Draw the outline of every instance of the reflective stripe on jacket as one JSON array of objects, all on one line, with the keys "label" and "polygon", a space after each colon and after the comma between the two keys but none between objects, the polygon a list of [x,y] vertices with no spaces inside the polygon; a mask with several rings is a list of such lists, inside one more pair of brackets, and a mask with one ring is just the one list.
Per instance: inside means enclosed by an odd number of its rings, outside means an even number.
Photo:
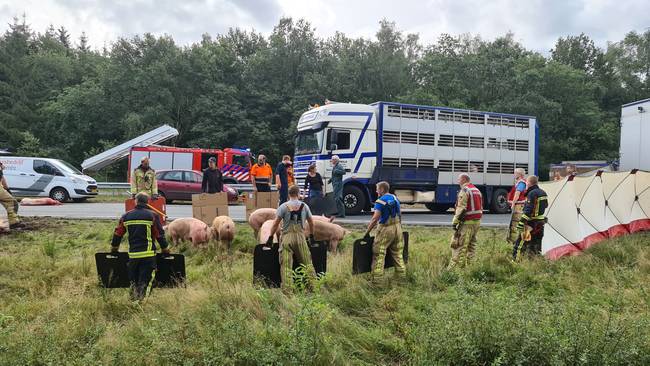
[{"label": "reflective stripe on jacket", "polygon": [[155,256],[156,247],[153,240],[158,242],[161,248],[165,249],[168,245],[166,241],[163,229],[158,216],[143,206],[139,205],[134,209],[124,214],[114,232],[112,243],[112,247],[119,247],[123,236],[128,233],[129,249],[129,258],[145,258]]},{"label": "reflective stripe on jacket", "polygon": [[521,220],[521,222],[526,223],[529,221],[543,221],[545,218],[545,212],[548,205],[548,200],[546,192],[541,189],[536,185],[530,187],[527,196],[526,204],[525,204]]}]

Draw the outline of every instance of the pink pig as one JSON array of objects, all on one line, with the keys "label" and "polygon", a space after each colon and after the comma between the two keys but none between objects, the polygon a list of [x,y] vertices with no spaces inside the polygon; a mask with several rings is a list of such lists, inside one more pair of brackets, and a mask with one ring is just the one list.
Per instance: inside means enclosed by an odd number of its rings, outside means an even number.
[{"label": "pink pig", "polygon": [[[259,231],[259,236],[258,243],[266,243],[270,236],[271,236],[271,232],[275,219],[271,219],[273,220],[268,220],[263,223]],[[278,243],[279,241],[279,234],[280,230],[278,230],[278,233],[275,237],[273,241],[274,243]]]},{"label": "pink pig", "polygon": [[228,216],[217,216],[213,221],[211,231],[212,229],[212,237],[216,240],[220,242],[221,244],[225,243],[227,248],[229,248],[233,241],[236,233],[236,227],[234,221]]},{"label": "pink pig", "polygon": [[[314,237],[316,241],[329,241],[330,244],[329,249],[332,252],[336,252],[339,242],[342,241],[345,235],[349,234],[349,231],[338,225],[332,223],[328,221],[314,220]],[[305,235],[308,236],[308,225],[305,225],[304,228]]]},{"label": "pink pig", "polygon": [[195,246],[201,246],[209,241],[210,237],[210,233],[206,224],[198,219],[192,218],[181,218],[173,220],[165,229],[169,232],[173,244],[177,244],[181,241],[190,241]]},{"label": "pink pig", "polygon": [[48,197],[49,198],[23,198],[20,203],[23,206],[30,206],[51,205],[62,205],[62,203],[53,199]]},{"label": "pink pig", "polygon": [[265,222],[269,220],[274,220],[276,217],[276,209],[270,208],[261,208],[252,212],[248,220],[249,224],[253,230],[256,238],[257,238],[259,233],[260,229]]}]

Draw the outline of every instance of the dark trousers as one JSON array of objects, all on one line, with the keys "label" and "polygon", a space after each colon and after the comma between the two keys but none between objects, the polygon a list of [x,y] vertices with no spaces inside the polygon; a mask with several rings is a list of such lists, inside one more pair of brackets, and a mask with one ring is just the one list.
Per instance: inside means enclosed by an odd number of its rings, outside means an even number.
[{"label": "dark trousers", "polygon": [[152,282],[155,276],[156,262],[156,257],[149,257],[147,258],[129,259],[128,266],[129,279],[131,284],[131,298],[134,300],[142,300],[150,291]]},{"label": "dark trousers", "polygon": [[288,201],[288,189],[287,185],[282,185],[282,186],[279,191],[279,203],[280,205]]},{"label": "dark trousers", "polygon": [[344,201],[342,196],[335,196],[337,211],[337,216],[340,217],[344,218],[346,216],[345,209]]},{"label": "dark trousers", "polygon": [[269,192],[271,191],[270,186],[268,183],[256,183],[256,187],[258,192]]},{"label": "dark trousers", "polygon": [[519,249],[521,253],[530,256],[541,255],[542,247],[542,242],[544,234],[544,226],[545,222],[541,221],[542,222],[528,222],[532,229],[531,234],[531,240],[525,243],[520,235],[514,244],[513,249],[513,260],[516,260]]}]

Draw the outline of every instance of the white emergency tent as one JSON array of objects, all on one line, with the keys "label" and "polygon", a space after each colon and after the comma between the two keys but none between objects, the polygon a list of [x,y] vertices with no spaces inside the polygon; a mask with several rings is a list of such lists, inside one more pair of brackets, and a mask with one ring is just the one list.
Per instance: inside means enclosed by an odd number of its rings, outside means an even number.
[{"label": "white emergency tent", "polygon": [[608,172],[598,171],[594,175],[566,177],[563,181],[540,183],[540,187],[547,192],[549,199],[549,206],[546,213],[548,220],[542,245],[542,253],[552,260],[563,256],[579,254],[583,250],[602,240],[626,234],[650,229],[650,172],[634,170],[629,172]]}]

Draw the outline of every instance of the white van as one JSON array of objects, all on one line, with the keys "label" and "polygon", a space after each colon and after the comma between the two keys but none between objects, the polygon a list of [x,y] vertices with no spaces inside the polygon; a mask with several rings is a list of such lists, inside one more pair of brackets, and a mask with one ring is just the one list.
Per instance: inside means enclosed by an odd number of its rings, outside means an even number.
[{"label": "white van", "polygon": [[69,163],[56,159],[32,157],[24,157],[2,156],[0,160],[4,166],[4,175],[8,185],[14,195],[24,197],[49,197],[63,203],[69,199],[77,201],[82,201],[90,197],[98,195],[98,187],[95,179],[85,175]]}]

